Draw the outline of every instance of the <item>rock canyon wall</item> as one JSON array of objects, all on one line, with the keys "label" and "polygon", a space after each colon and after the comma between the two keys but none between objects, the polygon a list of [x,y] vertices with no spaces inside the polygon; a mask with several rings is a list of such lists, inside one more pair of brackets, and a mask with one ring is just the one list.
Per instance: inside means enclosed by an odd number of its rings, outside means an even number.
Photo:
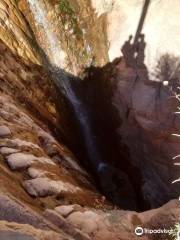
[{"label": "rock canyon wall", "polygon": [[[135,35],[143,4],[143,1],[104,0],[75,0],[71,1],[27,0],[0,0],[0,183],[0,239],[46,240],[53,239],[93,239],[97,240],[138,239],[133,230],[138,226],[150,228],[171,228],[180,218],[179,200],[175,200],[179,195],[179,183],[171,184],[171,182],[179,177],[179,171],[172,158],[179,153],[180,143],[173,133],[179,133],[180,123],[178,115],[173,113],[177,110],[178,103],[173,94],[179,83],[178,9],[178,1],[155,1],[151,2],[143,30],[146,43],[145,61],[147,68],[134,68],[125,62],[120,50],[130,34]],[[108,153],[105,161],[110,167],[96,162],[99,175],[98,180],[94,180],[90,171],[88,155],[94,160],[98,151]],[[84,134],[76,135],[76,129],[71,126],[74,119],[70,116],[69,122],[65,116],[67,111],[64,96],[70,101],[77,119],[83,119],[78,123]],[[142,213],[122,210],[123,206],[137,204],[134,195],[134,191],[138,192],[142,204],[147,203],[141,210],[156,208]],[[159,56],[170,53],[170,73],[173,77],[167,79],[161,63],[157,67]],[[118,196],[119,208],[108,201],[99,191],[98,182],[105,186],[109,194]],[[115,167],[116,177],[124,184],[121,190],[110,182]],[[114,111],[118,119],[116,124],[109,128],[112,120]],[[88,154],[84,154],[79,142],[92,147],[85,150]],[[142,239],[161,239],[156,236],[143,235]],[[58,68],[58,83],[54,82],[57,78],[52,71]],[[106,132],[106,127],[112,131],[112,135]],[[166,19],[170,19],[166,25],[162,24]],[[75,83],[71,85],[70,78],[74,79]],[[161,235],[163,240],[168,235]],[[168,85],[162,83],[170,80]],[[132,183],[136,177],[140,179]],[[154,79],[160,82],[149,81]],[[106,95],[106,91],[112,92]],[[116,144],[113,143],[116,136]],[[130,208],[135,210],[137,206]],[[119,149],[121,153],[115,151]]]}]

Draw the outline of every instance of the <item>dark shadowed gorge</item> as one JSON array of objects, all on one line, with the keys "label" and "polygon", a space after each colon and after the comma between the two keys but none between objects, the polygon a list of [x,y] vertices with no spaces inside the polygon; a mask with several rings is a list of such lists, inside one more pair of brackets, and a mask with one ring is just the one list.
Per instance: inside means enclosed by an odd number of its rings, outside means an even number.
[{"label": "dark shadowed gorge", "polygon": [[86,0],[0,0],[0,240],[66,240],[126,240],[133,239],[153,240],[160,239],[177,240],[179,233],[180,208],[179,201],[179,160],[180,144],[179,139],[180,123],[179,118],[180,58],[178,41],[179,37],[179,14],[180,6],[177,0],[173,4],[167,0],[160,1]]}]

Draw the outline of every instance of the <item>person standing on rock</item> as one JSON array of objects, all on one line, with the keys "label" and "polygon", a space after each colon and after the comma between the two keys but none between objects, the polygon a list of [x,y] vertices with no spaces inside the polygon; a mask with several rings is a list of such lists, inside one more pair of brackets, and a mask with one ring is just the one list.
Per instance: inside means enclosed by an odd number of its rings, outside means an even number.
[{"label": "person standing on rock", "polygon": [[123,55],[127,66],[130,67],[134,67],[135,65],[135,49],[134,44],[131,43],[133,37],[132,36],[131,34],[129,37],[129,38],[124,44],[121,49],[121,51]]}]

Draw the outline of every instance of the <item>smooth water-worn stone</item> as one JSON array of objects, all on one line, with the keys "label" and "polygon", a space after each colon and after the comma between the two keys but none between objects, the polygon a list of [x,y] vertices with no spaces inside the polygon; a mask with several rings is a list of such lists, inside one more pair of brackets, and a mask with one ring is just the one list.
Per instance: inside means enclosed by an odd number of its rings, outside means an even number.
[{"label": "smooth water-worn stone", "polygon": [[81,191],[81,189],[79,187],[75,186],[70,183],[57,180],[57,181],[49,179],[50,178],[44,177],[40,177],[30,180],[24,181],[23,185],[26,190],[31,196],[38,197],[44,197],[54,195],[63,192],[75,193],[76,192]]},{"label": "smooth water-worn stone", "polygon": [[56,207],[55,210],[64,217],[66,217],[71,214],[71,213],[75,211],[79,211],[82,207],[79,205],[76,204],[72,205],[68,205],[66,206],[64,205]]},{"label": "smooth water-worn stone", "polygon": [[31,178],[36,179],[34,178],[45,177],[48,172],[46,171],[40,170],[42,169],[38,169],[31,167],[29,168],[28,169],[28,174]]},{"label": "smooth water-worn stone", "polygon": [[11,135],[11,133],[10,129],[6,126],[0,126],[0,137],[5,137]]},{"label": "smooth water-worn stone", "polygon": [[53,161],[50,159],[43,157],[37,157],[31,154],[17,153],[16,153],[9,155],[7,158],[7,162],[11,169],[14,170],[25,168],[27,168],[31,166],[34,162],[38,162],[44,164],[49,164],[54,165]]},{"label": "smooth water-worn stone", "polygon": [[5,147],[1,147],[3,148],[0,148],[0,153],[3,155],[8,155],[19,152],[20,150],[12,148]]},{"label": "smooth water-worn stone", "polygon": [[102,224],[102,217],[96,213],[92,211],[86,211],[84,212],[75,212],[73,213],[67,218],[70,223],[78,228],[84,232],[88,234],[92,233],[97,231],[98,228],[99,230]]}]

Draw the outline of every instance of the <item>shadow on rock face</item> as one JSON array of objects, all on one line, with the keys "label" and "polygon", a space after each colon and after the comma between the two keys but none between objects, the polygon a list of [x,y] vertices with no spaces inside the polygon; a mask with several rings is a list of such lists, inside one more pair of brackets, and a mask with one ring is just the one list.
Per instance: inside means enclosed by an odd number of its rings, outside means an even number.
[{"label": "shadow on rock face", "polygon": [[[161,204],[152,204],[152,198],[145,197],[153,192],[148,184],[146,194],[144,194],[144,181],[147,181],[144,176],[144,157],[142,154],[138,157],[138,165],[132,160],[133,156],[130,154],[132,147],[128,142],[121,141],[121,135],[116,131],[124,124],[123,120],[124,118],[128,120],[133,112],[131,108],[125,106],[125,116],[115,108],[118,106],[113,104],[114,90],[113,80],[119,83],[122,77],[123,83],[120,89],[122,90],[130,75],[131,85],[133,90],[144,78],[148,80],[148,72],[144,62],[144,51],[146,45],[144,35],[140,35],[136,43],[132,43],[128,40],[122,51],[125,57],[118,59],[119,63],[114,62],[108,64],[102,68],[94,67],[88,68],[83,80],[66,72],[57,66],[52,66],[44,52],[44,64],[54,80],[57,93],[63,101],[59,102],[57,96],[57,108],[61,112],[68,112],[67,117],[63,115],[65,125],[64,130],[66,137],[68,134],[68,145],[88,170],[94,177],[102,192],[113,204],[117,205],[121,208],[135,210],[139,204],[138,209],[144,210],[154,206],[158,207]],[[134,101],[136,108],[142,105],[147,98],[147,93],[144,98],[142,94],[137,94],[137,101]],[[134,99],[133,91],[126,91],[130,97]],[[98,169],[98,166],[106,162],[106,166]],[[131,57],[129,54],[129,47],[132,51]],[[125,97],[121,104],[121,109],[125,100]],[[124,145],[129,146],[124,151]],[[135,130],[133,127],[134,132],[137,132],[138,125]],[[149,179],[150,184],[155,180]],[[139,138],[138,142],[144,142]],[[164,198],[164,190],[161,196]],[[147,170],[149,176],[149,167]],[[158,189],[158,197],[160,191]],[[143,118],[140,115],[140,120]],[[166,202],[166,199],[161,202]],[[109,166],[115,166],[115,168]]]}]

